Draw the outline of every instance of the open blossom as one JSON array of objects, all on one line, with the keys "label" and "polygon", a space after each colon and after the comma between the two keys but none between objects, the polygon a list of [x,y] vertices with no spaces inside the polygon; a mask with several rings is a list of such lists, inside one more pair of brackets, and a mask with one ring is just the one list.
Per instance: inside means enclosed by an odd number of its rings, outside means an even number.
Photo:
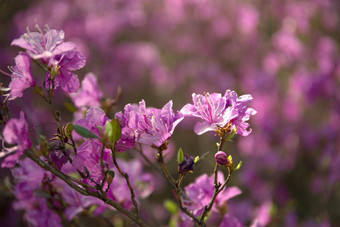
[{"label": "open blossom", "polygon": [[92,73],[88,73],[82,81],[81,83],[81,87],[77,93],[76,94],[72,94],[71,97],[76,107],[80,108],[85,106],[89,107],[94,106],[99,106],[100,104],[100,100],[103,96],[103,92],[100,90],[98,85],[96,76]]},{"label": "open blossom", "polygon": [[23,92],[26,88],[31,87],[35,85],[35,81],[32,77],[30,70],[31,70],[30,59],[28,55],[26,53],[20,52],[18,56],[15,57],[15,61],[16,65],[13,67],[11,77],[11,81],[9,85],[10,91],[10,98],[13,99],[20,97],[22,97],[23,93]]},{"label": "open blossom", "polygon": [[136,139],[135,134],[135,130],[137,130],[138,126],[138,119],[139,119],[138,115],[139,109],[138,105],[134,104],[127,104],[124,108],[124,113],[121,111],[115,114],[115,117],[119,122],[121,126],[122,130],[121,137],[117,142],[115,146],[115,149],[120,152],[134,148]]},{"label": "open blossom", "polygon": [[20,118],[18,119],[14,118],[8,121],[3,131],[3,135],[5,142],[11,145],[15,145],[15,146],[8,148],[4,148],[4,150],[1,156],[6,155],[13,152],[14,153],[5,158],[1,165],[2,168],[13,168],[19,159],[24,153],[24,151],[32,146],[32,144],[28,136],[28,127],[25,116],[23,112],[20,113]]},{"label": "open blossom", "polygon": [[[55,87],[60,86],[64,91],[69,93],[73,93],[77,92],[80,86],[80,82],[76,74],[73,73],[73,71],[83,68],[86,62],[86,57],[78,51],[74,50],[66,52],[56,55],[52,58],[51,58],[49,62],[49,66],[54,68],[57,74],[55,77]],[[51,76],[49,73],[47,76],[49,79]]]},{"label": "open blossom", "polygon": [[[214,193],[214,174],[209,177],[208,175],[204,174],[196,179],[195,182],[185,187],[185,195],[183,198],[184,205],[188,210],[193,212],[193,215],[197,217],[197,216],[201,215],[204,210],[205,206],[209,205],[209,204]],[[228,187],[221,192],[217,197],[212,209],[213,212],[218,212],[220,207],[221,208],[227,205],[227,201],[232,198],[240,194],[241,194],[241,190],[236,187]],[[222,172],[218,172],[218,181],[223,184],[224,177]]]},{"label": "open blossom", "polygon": [[[126,161],[122,159],[116,159],[120,166],[128,175],[131,183],[132,189],[133,187],[135,194],[137,202],[138,201],[147,197],[152,194],[155,188],[155,180],[152,174],[144,172],[142,163],[138,160]],[[108,197],[113,200],[116,201],[126,208],[129,209],[133,208],[133,204],[131,200],[131,193],[126,182],[124,178],[119,174],[116,174],[110,186],[108,193]],[[114,170],[116,173],[118,172],[115,168]]]},{"label": "open blossom", "polygon": [[75,44],[71,42],[64,42],[64,31],[61,30],[59,31],[52,29],[53,30],[48,29],[45,34],[39,29],[39,32],[31,32],[29,31],[21,36],[21,37],[12,41],[11,45],[20,47],[26,50],[29,55],[34,59],[42,59],[44,63],[48,62],[50,58],[56,55],[73,50],[76,48]]},{"label": "open blossom", "polygon": [[172,109],[173,102],[169,101],[162,109],[150,108],[146,108],[145,102],[143,99],[139,104],[140,111],[138,119],[139,119],[138,124],[138,129],[136,130],[137,134],[137,141],[143,144],[153,145],[159,147],[167,141],[171,136],[175,128],[184,118],[183,114],[179,112],[176,115]]},{"label": "open blossom", "polygon": [[[75,121],[74,124],[79,125],[88,129],[93,133],[100,137],[100,131],[97,126],[104,127],[106,122],[108,119],[104,111],[98,107],[91,107],[86,113],[85,119],[80,119]],[[75,139],[79,139],[80,137],[74,130],[72,135]]]},{"label": "open blossom", "polygon": [[[147,108],[144,99],[139,104],[139,106],[129,104],[124,107],[125,113],[120,112],[116,114],[116,117],[119,121],[122,127],[122,135],[121,142],[124,142],[126,146],[133,145],[133,140],[140,143],[149,145],[153,145],[159,147],[167,141],[171,136],[175,128],[179,122],[183,120],[184,117],[179,111],[176,115],[172,109],[173,102],[169,101],[162,109],[152,108]],[[122,144],[118,141],[118,146],[122,146]]]},{"label": "open blossom", "polygon": [[[85,168],[90,172],[91,177],[95,182],[100,183],[104,176],[102,172],[101,161],[101,151],[104,145],[100,141],[92,139],[82,143],[77,150],[77,154],[73,160],[73,166],[78,170],[86,174]],[[103,158],[103,162],[109,169],[113,167],[113,164],[111,156],[111,152],[108,148],[104,148]],[[86,183],[93,184],[89,179],[85,179]]]},{"label": "open blossom", "polygon": [[12,170],[13,176],[17,182],[14,189],[14,195],[18,200],[13,204],[14,210],[25,210],[24,219],[33,226],[37,226],[39,227],[46,226],[61,227],[61,220],[59,216],[54,212],[50,208],[47,203],[47,199],[35,192],[43,191],[43,182],[46,178],[51,179],[51,174],[40,167],[30,159],[27,158],[19,161],[19,167]]},{"label": "open blossom", "polygon": [[223,128],[229,124],[231,124],[232,128],[237,127],[237,133],[243,136],[248,135],[252,130],[248,130],[249,124],[245,122],[249,120],[251,115],[256,114],[256,111],[251,108],[248,108],[247,105],[252,99],[252,95],[243,95],[239,97],[237,96],[236,92],[229,90],[228,89],[223,97],[220,93],[211,93],[213,94],[205,93],[204,95],[192,93],[193,104],[188,104],[183,107],[180,111],[186,116],[191,116],[200,118],[205,121],[196,123],[194,130],[196,134],[200,135],[206,132],[211,131],[215,131],[219,128]]}]

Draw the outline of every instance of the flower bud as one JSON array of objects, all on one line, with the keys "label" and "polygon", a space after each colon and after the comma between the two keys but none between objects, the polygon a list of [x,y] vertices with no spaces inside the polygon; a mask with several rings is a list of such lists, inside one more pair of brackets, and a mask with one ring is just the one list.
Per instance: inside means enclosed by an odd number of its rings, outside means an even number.
[{"label": "flower bud", "polygon": [[218,151],[215,155],[215,159],[217,163],[224,166],[228,164],[229,164],[230,160],[229,160],[227,155],[226,153],[222,151]]},{"label": "flower bud", "polygon": [[184,160],[179,164],[178,168],[178,172],[181,174],[183,174],[187,172],[192,172],[194,167],[195,162],[195,158],[191,156],[185,155],[184,158]]}]

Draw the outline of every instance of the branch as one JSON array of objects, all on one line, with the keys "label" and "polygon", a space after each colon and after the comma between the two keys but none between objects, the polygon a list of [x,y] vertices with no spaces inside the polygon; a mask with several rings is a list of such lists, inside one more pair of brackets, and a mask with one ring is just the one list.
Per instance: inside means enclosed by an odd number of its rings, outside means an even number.
[{"label": "branch", "polygon": [[66,183],[72,188],[81,194],[86,196],[90,196],[95,197],[101,200],[105,203],[109,205],[125,215],[139,225],[139,226],[146,227],[147,225],[144,221],[137,216],[135,215],[131,212],[127,210],[119,204],[110,199],[106,196],[95,191],[87,190],[86,188],[82,188],[80,187],[76,184],[71,181],[68,175],[66,175],[58,170],[57,170],[43,161],[38,157],[36,157],[31,151],[27,151],[26,150],[25,155],[32,160],[41,167],[46,170],[50,172],[62,180]]}]

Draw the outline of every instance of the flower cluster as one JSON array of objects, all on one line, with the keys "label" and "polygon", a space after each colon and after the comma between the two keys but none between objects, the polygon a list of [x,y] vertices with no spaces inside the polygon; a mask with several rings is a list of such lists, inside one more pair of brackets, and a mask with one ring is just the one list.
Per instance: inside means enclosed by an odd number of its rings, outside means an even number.
[{"label": "flower cluster", "polygon": [[[144,171],[145,167],[135,153],[140,153],[142,158],[153,168],[157,170],[154,164],[143,152],[142,146],[157,149],[157,160],[171,184],[175,187],[181,211],[176,213],[182,222],[193,222],[203,226],[211,209],[213,215],[221,215],[224,222],[240,223],[235,216],[227,211],[227,200],[241,193],[237,186],[225,189],[231,174],[239,168],[228,168],[228,177],[225,181],[222,173],[216,171],[223,157],[218,159],[214,173],[210,178],[205,174],[196,179],[195,183],[186,186],[183,191],[181,187],[184,177],[193,172],[200,158],[184,154],[182,148],[177,156],[179,178],[175,180],[164,163],[166,151],[175,129],[186,116],[198,117],[205,121],[196,124],[195,131],[199,135],[208,131],[215,131],[222,141],[226,135],[239,134],[246,137],[250,132],[248,121],[257,111],[247,106],[252,99],[250,95],[237,96],[236,92],[227,90],[223,97],[217,93],[199,95],[193,94],[194,104],[187,104],[179,111],[173,111],[173,100],[168,101],[162,108],[147,107],[144,99],[137,104],[127,104],[122,111],[112,114],[112,110],[115,102],[108,99],[102,99],[103,93],[99,88],[95,74],[86,74],[79,91],[79,80],[73,72],[85,65],[85,58],[72,42],[64,42],[64,32],[47,28],[45,34],[38,28],[39,32],[27,32],[11,44],[25,49],[26,53],[21,52],[15,59],[16,63],[11,76],[10,89],[10,99],[22,97],[24,89],[40,83],[32,80],[30,60],[47,72],[45,80],[34,89],[34,93],[47,103],[57,127],[51,138],[27,124],[25,114],[20,111],[20,118],[4,119],[6,124],[3,130],[3,148],[2,157],[7,156],[2,163],[2,167],[11,168],[15,183],[13,192],[18,201],[14,205],[15,210],[25,210],[24,219],[32,226],[60,226],[64,223],[69,224],[80,222],[81,216],[99,216],[105,211],[125,215],[136,223],[142,226],[146,225],[143,217],[151,214],[139,215],[142,200],[151,195],[159,185],[155,175]],[[68,96],[74,104],[64,105],[75,112],[73,122],[63,123],[61,114],[54,103],[55,90],[58,86],[67,93],[79,92]],[[1,103],[5,111],[7,107],[7,98]],[[29,140],[35,133],[39,134],[39,139]],[[218,148],[221,153],[222,144]]]},{"label": "flower cluster", "polygon": [[53,29],[51,31],[47,26],[45,34],[39,27],[37,27],[39,32],[30,32],[29,30],[19,38],[12,41],[12,46],[17,46],[27,51],[24,53],[20,53],[15,59],[16,64],[13,68],[11,76],[12,80],[9,86],[11,100],[21,96],[24,90],[29,87],[33,87],[35,85],[35,81],[32,77],[30,70],[31,67],[30,62],[30,58],[36,61],[40,60],[46,72],[46,83],[54,89],[60,86],[65,92],[72,93],[77,92],[80,85],[78,77],[72,72],[84,67],[86,60],[85,56],[78,51],[75,44],[71,42],[64,42],[64,33],[62,30],[58,31]]}]

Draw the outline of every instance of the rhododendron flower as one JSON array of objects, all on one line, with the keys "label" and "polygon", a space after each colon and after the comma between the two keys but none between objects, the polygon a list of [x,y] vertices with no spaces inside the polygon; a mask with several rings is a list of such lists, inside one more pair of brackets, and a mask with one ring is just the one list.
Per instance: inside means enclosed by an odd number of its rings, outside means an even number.
[{"label": "rhododendron flower", "polygon": [[137,134],[137,141],[143,144],[153,145],[159,147],[167,141],[171,136],[174,130],[178,123],[182,121],[184,117],[182,113],[178,112],[176,116],[172,108],[173,103],[170,100],[162,109],[150,108],[146,108],[145,102],[143,99],[139,104],[140,113],[138,113],[138,129],[136,130]]},{"label": "rhododendron flower", "polygon": [[118,148],[123,149],[135,147],[134,146],[133,140],[140,143],[149,145],[153,145],[159,147],[167,141],[171,136],[175,128],[179,122],[183,120],[184,117],[179,111],[176,115],[172,109],[172,101],[170,101],[161,109],[151,108],[147,108],[144,99],[139,104],[139,106],[135,105],[127,104],[124,109],[125,113],[120,112],[116,114],[116,117],[119,121],[122,127],[122,136],[121,140],[117,144]]},{"label": "rhododendron flower", "polygon": [[200,118],[204,120],[203,122],[199,122],[195,124],[194,130],[196,134],[200,135],[208,131],[216,131],[218,127],[223,127],[233,118],[237,116],[237,110],[232,106],[227,106],[227,98],[218,93],[213,93],[211,94],[207,93],[203,95],[193,93],[192,96],[193,102],[193,106],[192,104],[188,104],[183,107],[180,111],[186,116],[192,116]]},{"label": "rhododendron flower", "polygon": [[[142,163],[138,160],[134,160],[128,162],[121,159],[116,159],[120,167],[128,174],[131,184],[131,185],[134,190],[137,202],[141,199],[148,197],[154,191],[155,187],[155,182],[154,178],[152,174],[143,172],[143,167]],[[116,174],[108,192],[108,197],[113,200],[118,202],[124,206],[125,208],[130,209],[134,206],[131,200],[131,193],[125,180],[120,174]]]},{"label": "rhododendron flower", "polygon": [[237,126],[237,133],[244,136],[248,135],[251,131],[247,131],[249,124],[245,122],[250,119],[250,115],[254,115],[256,111],[246,106],[252,99],[252,95],[245,95],[238,97],[235,91],[227,90],[224,96],[219,93],[211,93],[213,94],[205,93],[204,95],[192,93],[193,104],[188,104],[183,107],[180,111],[186,116],[191,116],[200,118],[205,121],[196,123],[194,130],[196,134],[200,135],[206,132],[211,131],[215,131],[219,128],[223,128],[230,124],[231,124],[231,129]]},{"label": "rhododendron flower", "polygon": [[4,148],[4,150],[1,156],[4,156],[13,152],[14,153],[4,159],[1,165],[2,168],[13,168],[19,159],[24,153],[24,151],[32,146],[32,144],[28,136],[28,127],[25,116],[23,112],[20,113],[20,118],[18,119],[14,118],[8,121],[3,131],[3,133],[4,141],[9,144],[14,145],[15,143],[15,146],[10,148]]},{"label": "rhododendron flower", "polygon": [[[54,68],[56,72],[55,79],[54,78],[55,88],[59,86],[66,92],[73,93],[77,92],[80,86],[78,76],[71,72],[83,68],[86,62],[86,57],[78,51],[72,50],[74,51],[69,51],[61,54],[55,55],[49,62],[49,66]],[[55,76],[49,74],[46,77],[50,78]]]},{"label": "rhododendron flower", "polygon": [[[190,211],[192,211],[194,216],[198,216],[201,215],[205,208],[209,204],[214,193],[214,173],[209,177],[205,174],[196,179],[195,182],[185,187],[185,195],[183,199],[185,207]],[[240,194],[241,194],[241,190],[236,187],[230,187],[224,189],[217,197],[212,209],[213,212],[218,212],[218,208],[226,205],[228,200]],[[224,177],[222,172],[218,172],[218,181],[223,184]]]},{"label": "rhododendron flower", "polygon": [[85,106],[89,107],[94,106],[99,106],[100,104],[100,100],[103,96],[103,92],[99,89],[96,76],[92,73],[88,73],[82,81],[81,83],[81,87],[77,93],[76,94],[72,94],[71,97],[76,107],[80,108]]},{"label": "rhododendron flower", "polygon": [[[75,121],[74,124],[79,125],[88,129],[93,133],[100,137],[100,132],[97,126],[104,127],[106,122],[108,119],[104,111],[98,107],[91,107],[86,113],[85,119],[80,119]],[[79,139],[80,137],[74,130],[72,135],[75,139]]]},{"label": "rhododendron flower", "polygon": [[62,30],[58,31],[53,29],[51,30],[48,29],[45,34],[38,28],[39,32],[31,32],[29,31],[23,35],[19,38],[12,41],[11,45],[20,47],[26,50],[29,55],[34,59],[42,59],[44,63],[47,63],[52,56],[56,55],[64,53],[62,52],[67,52],[75,49],[76,47],[74,43],[70,42],[64,42],[64,33]]},{"label": "rhododendron flower", "polygon": [[[77,154],[73,160],[73,166],[78,170],[85,173],[85,166],[89,172],[91,177],[95,182],[100,183],[104,176],[102,172],[101,161],[101,152],[103,145],[100,141],[92,139],[82,143],[77,150]],[[106,163],[109,169],[113,167],[113,164],[111,156],[111,150],[104,148],[103,159],[103,163]],[[86,183],[93,184],[90,180],[86,179]]]},{"label": "rhododendron flower", "polygon": [[121,112],[116,113],[115,117],[119,122],[121,126],[122,130],[121,137],[117,142],[115,146],[115,149],[120,152],[131,149],[135,147],[135,139],[136,141],[135,132],[138,129],[139,109],[138,105],[134,104],[127,104],[124,108],[124,112],[125,113]]},{"label": "rhododendron flower", "polygon": [[30,59],[28,55],[26,53],[20,52],[18,56],[15,57],[15,61],[16,65],[12,68],[12,72],[11,77],[12,79],[9,85],[10,91],[10,98],[13,99],[20,97],[22,97],[23,93],[24,90],[29,87],[33,87],[35,85],[35,81],[32,77],[30,70],[31,70]]}]

